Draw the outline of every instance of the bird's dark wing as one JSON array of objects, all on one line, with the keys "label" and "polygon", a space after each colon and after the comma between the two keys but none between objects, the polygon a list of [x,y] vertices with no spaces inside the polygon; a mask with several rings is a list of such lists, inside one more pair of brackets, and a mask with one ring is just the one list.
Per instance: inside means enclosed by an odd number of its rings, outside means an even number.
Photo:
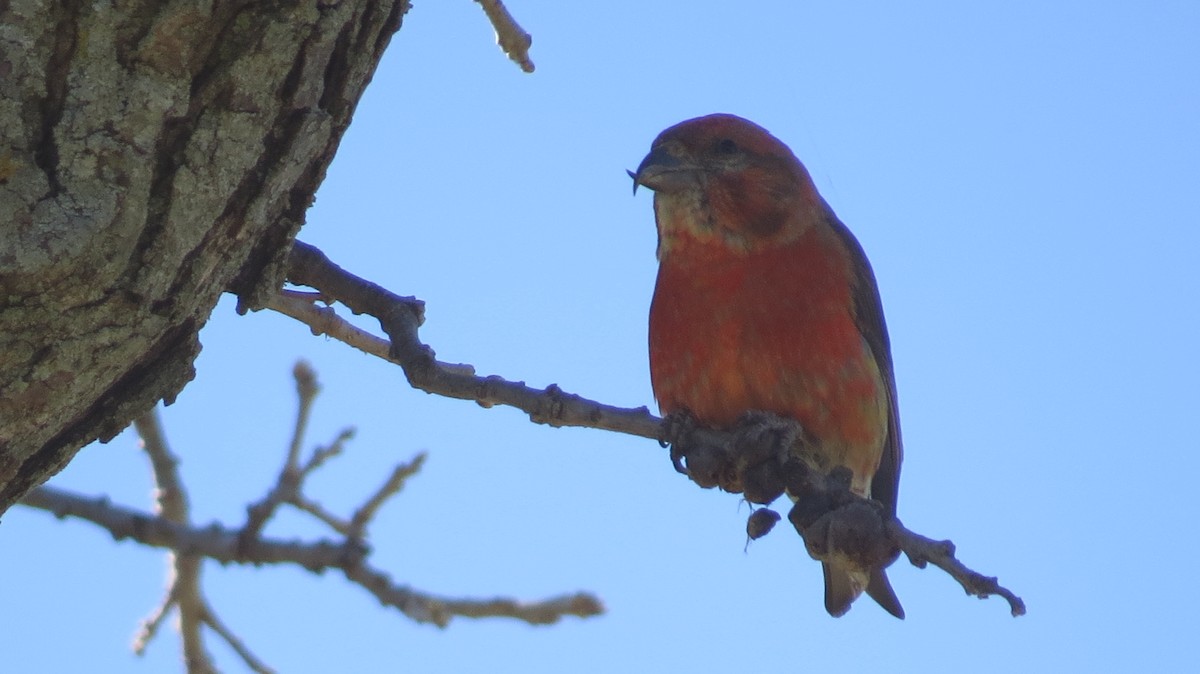
[{"label": "bird's dark wing", "polygon": [[880,465],[874,476],[871,487],[872,498],[887,506],[891,514],[895,515],[902,454],[902,446],[899,421],[896,386],[888,334],[877,284],[872,269],[865,253],[857,240],[826,204],[827,217],[833,229],[845,245],[855,270],[854,305],[857,324],[874,357],[887,388],[888,402],[888,430]]}]

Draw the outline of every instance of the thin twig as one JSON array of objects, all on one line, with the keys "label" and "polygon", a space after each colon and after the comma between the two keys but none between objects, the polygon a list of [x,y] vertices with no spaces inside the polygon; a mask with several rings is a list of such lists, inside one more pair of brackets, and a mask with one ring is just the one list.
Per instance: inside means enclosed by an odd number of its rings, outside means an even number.
[{"label": "thin twig", "polygon": [[255,539],[243,550],[239,550],[238,539],[239,529],[227,529],[216,523],[205,526],[176,524],[150,513],[114,504],[105,497],[90,498],[43,484],[21,500],[23,505],[50,512],[59,518],[76,517],[105,528],[117,541],[128,539],[148,546],[199,554],[224,564],[232,563],[258,565],[265,564],[292,563],[314,571],[332,568],[361,557],[364,552],[358,547],[324,539],[312,541],[287,541],[262,537]]},{"label": "thin twig", "polygon": [[[162,517],[174,523],[186,523],[188,507],[187,497],[178,478],[176,457],[169,450],[156,410],[151,410],[135,420],[134,425],[141,440],[141,446],[150,460],[155,486],[155,510]],[[132,646],[135,654],[143,655],[149,644],[157,634],[161,625],[177,605],[177,557],[173,554],[168,557],[168,576],[163,598],[155,609],[140,623]]]},{"label": "thin twig", "polygon": [[[347,578],[367,589],[383,603],[398,609],[414,620],[444,627],[455,617],[485,618],[494,617],[536,618],[537,624],[543,624],[547,613],[559,607],[571,609],[561,614],[588,617],[603,612],[600,601],[586,592],[571,596],[573,601],[565,602],[560,598],[539,602],[519,602],[515,600],[488,600],[444,599],[393,583],[387,574],[372,568],[365,563],[366,548],[350,540],[340,544],[320,539],[312,541],[283,541],[259,537],[243,548],[239,546],[239,531],[226,529],[218,524],[198,527],[175,524],[153,514],[115,505],[105,498],[89,498],[44,485],[31,491],[22,501],[23,505],[50,512],[59,518],[78,517],[104,528],[117,540],[130,539],[144,545],[175,550],[209,558],[219,562],[258,566],[266,564],[293,564],[317,573],[333,569],[342,570]],[[527,608],[516,613],[504,601]]]},{"label": "thin twig", "polygon": [[590,594],[572,594],[546,600],[535,604],[514,602],[508,599],[499,598],[485,601],[476,601],[466,605],[453,601],[445,601],[446,607],[460,615],[468,616],[478,611],[481,617],[493,615],[508,615],[532,624],[553,624],[565,615],[574,615],[582,617],[602,613],[604,609]]},{"label": "thin twig", "polygon": [[346,443],[354,437],[355,429],[351,428],[344,428],[328,446],[317,448],[301,468],[301,473],[307,476],[322,466],[325,462],[342,454]]},{"label": "thin twig", "polygon": [[301,494],[297,494],[287,502],[302,511],[307,513],[323,523],[342,536],[351,536],[351,525],[349,521],[330,512],[319,503]]},{"label": "thin twig", "polygon": [[205,623],[226,642],[251,670],[259,674],[274,674],[274,670],[269,667],[253,654],[239,637],[224,624],[206,603]]},{"label": "thin twig", "polygon": [[141,440],[141,446],[150,460],[156,489],[155,498],[157,511],[168,520],[179,523],[185,523],[188,518],[189,503],[187,495],[178,476],[178,459],[170,450],[165,437],[156,408],[135,419],[134,426]]},{"label": "thin twig", "polygon": [[444,627],[452,617],[473,618],[505,617],[521,620],[530,624],[554,624],[566,616],[585,618],[603,614],[604,608],[599,599],[588,593],[577,593],[535,602],[522,602],[505,598],[478,600],[436,598],[415,592],[411,588],[395,585],[387,574],[364,566],[344,568],[345,577],[373,593],[382,604],[396,607],[413,620],[432,623]]},{"label": "thin twig", "polygon": [[207,608],[203,599],[200,580],[202,557],[193,552],[183,553],[174,550],[174,566],[176,570],[174,586],[177,607],[180,616],[179,627],[188,672],[214,673],[217,671],[211,655],[205,645],[202,629],[206,622]]},{"label": "thin twig", "polygon": [[[242,529],[241,538],[248,543],[259,535],[266,524],[282,504],[295,501],[306,473],[300,465],[299,458],[313,403],[320,389],[315,373],[305,361],[298,361],[292,370],[299,402],[292,435],[285,461],[275,485],[262,499],[247,507],[247,519]],[[315,457],[309,463],[319,465],[326,457]]]},{"label": "thin twig", "polygon": [[389,361],[389,342],[353,325],[339,317],[333,308],[317,306],[316,302],[325,300],[310,300],[303,295],[290,291],[282,291],[269,299],[268,308],[301,321],[310,327],[314,336],[326,335],[370,355]]},{"label": "thin twig", "polygon": [[998,578],[985,576],[974,571],[962,564],[955,556],[956,548],[950,540],[937,541],[908,530],[899,520],[894,519],[887,523],[891,537],[900,543],[900,547],[912,564],[923,569],[929,562],[940,568],[960,583],[968,594],[982,598],[994,595],[1002,596],[1009,603],[1011,614],[1015,617],[1026,614],[1025,602],[1009,590],[998,583]]},{"label": "thin twig", "polygon": [[[202,630],[208,610],[203,599],[201,587],[202,557],[188,552],[173,551],[167,558],[171,571],[168,575],[168,587],[165,598],[148,619],[143,621],[133,645],[135,653],[143,654],[150,639],[156,634],[158,625],[173,605],[180,612],[179,628],[188,672],[216,672],[211,655],[205,647]],[[178,473],[178,460],[168,445],[156,410],[152,410],[136,419],[134,425],[141,439],[141,444],[151,462],[156,490],[156,508],[163,520],[186,527],[190,522],[188,496]]]},{"label": "thin twig", "polygon": [[525,73],[534,73],[535,67],[528,53],[532,43],[532,36],[523,29],[509,13],[502,0],[476,0],[481,6],[495,30],[497,43],[508,57],[520,66]]},{"label": "thin twig", "polygon": [[298,398],[298,411],[286,461],[287,466],[298,466],[304,437],[310,419],[313,404],[320,390],[315,373],[309,364],[305,361],[301,360],[294,365],[293,372]]},{"label": "thin twig", "polygon": [[169,615],[175,604],[173,589],[173,581],[163,599],[155,610],[145,619],[140,624],[133,645],[134,653],[140,656],[144,654],[146,648],[156,635],[162,624]]},{"label": "thin twig", "polygon": [[377,512],[387,499],[399,493],[408,478],[420,471],[427,457],[426,453],[422,452],[409,462],[395,467],[392,473],[380,488],[355,512],[350,521],[347,535],[360,539],[364,539],[366,535],[366,526],[375,516]]}]

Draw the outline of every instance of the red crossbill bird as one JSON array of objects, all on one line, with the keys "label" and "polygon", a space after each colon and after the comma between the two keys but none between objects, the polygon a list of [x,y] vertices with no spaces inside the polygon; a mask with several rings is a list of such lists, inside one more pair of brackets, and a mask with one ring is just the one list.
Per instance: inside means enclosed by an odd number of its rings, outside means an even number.
[{"label": "red crossbill bird", "polygon": [[[879,502],[894,516],[902,451],[890,344],[874,274],[859,243],[818,193],[806,169],[786,145],[754,123],[733,115],[716,114],[685,121],[660,133],[634,175],[634,183],[653,190],[660,265],[649,317],[649,361],[654,394],[663,414],[685,412],[704,426],[731,430],[748,411],[763,411],[797,420],[827,467],[844,466],[853,472],[851,491]],[[883,568],[860,569],[846,563],[824,562],[825,606],[832,616],[843,615],[863,590],[894,616],[904,615]]]}]

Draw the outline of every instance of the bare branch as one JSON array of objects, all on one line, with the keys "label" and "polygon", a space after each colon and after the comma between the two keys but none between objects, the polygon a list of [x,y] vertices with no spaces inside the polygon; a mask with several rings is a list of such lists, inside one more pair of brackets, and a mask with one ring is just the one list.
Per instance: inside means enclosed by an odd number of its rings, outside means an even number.
[{"label": "bare branch", "polygon": [[200,580],[202,557],[193,553],[184,553],[174,552],[175,579],[173,585],[173,592],[180,615],[180,625],[179,630],[183,645],[184,658],[189,672],[215,673],[217,671],[211,655],[205,647],[202,629],[208,615],[207,607],[202,595]]},{"label": "bare branch", "polygon": [[298,399],[298,409],[297,416],[286,462],[288,466],[298,466],[300,453],[304,437],[311,414],[312,405],[320,390],[315,373],[307,362],[300,360],[294,366],[293,371]]},{"label": "bare branch", "polygon": [[955,557],[956,547],[950,540],[938,541],[927,538],[909,530],[898,520],[894,519],[887,524],[890,536],[899,543],[901,548],[912,564],[920,568],[925,568],[926,563],[931,563],[940,568],[956,580],[969,595],[985,598],[992,595],[1001,596],[1009,603],[1011,614],[1016,617],[1026,614],[1026,608],[1022,599],[998,583],[998,578],[985,576],[968,568]]},{"label": "bare branch", "polygon": [[605,405],[564,391],[556,385],[536,389],[495,376],[478,377],[472,366],[438,361],[433,350],[419,340],[417,332],[424,319],[424,304],[415,298],[398,296],[337,266],[315,247],[297,241],[289,260],[288,281],[318,289],[324,297],[336,299],[356,314],[368,314],[378,319],[391,340],[390,344],[359,329],[340,318],[330,308],[320,308],[295,296],[277,296],[268,304],[270,308],[307,324],[315,334],[326,334],[372,354],[401,366],[412,385],[420,390],[453,398],[475,401],[482,406],[507,405],[526,412],[532,421],[557,427],[578,426],[615,431],[658,440],[663,438],[662,420],[643,407],[628,409]]},{"label": "bare branch", "polygon": [[[188,510],[187,496],[178,478],[178,460],[170,451],[155,408],[133,421],[141,440],[141,446],[149,458],[154,476],[156,512],[166,520],[176,523],[186,523]],[[164,620],[177,605],[179,588],[177,558],[172,554],[168,559],[167,587],[162,600],[149,616],[140,623],[133,645],[134,654],[142,655]]]},{"label": "bare branch", "polygon": [[[60,518],[75,517],[94,523],[109,531],[116,540],[130,539],[147,546],[164,548],[213,559],[220,562],[254,565],[273,564],[293,564],[317,573],[332,569],[342,570],[348,579],[361,585],[387,605],[395,607],[414,620],[445,626],[455,617],[513,617],[536,616],[541,624],[547,611],[564,606],[570,610],[562,615],[593,616],[602,610],[599,600],[588,594],[575,595],[575,601],[566,605],[559,599],[528,604],[510,600],[475,601],[442,599],[410,588],[394,585],[388,575],[365,564],[366,548],[350,539],[340,544],[321,539],[310,541],[282,541],[259,537],[244,546],[239,546],[239,533],[214,524],[201,528],[176,524],[155,515],[112,504],[105,498],[90,499],[54,487],[42,486],[30,492],[22,502],[26,506],[48,511]],[[534,607],[515,613],[510,606]],[[585,611],[588,606],[597,607],[595,611]]]},{"label": "bare branch", "polygon": [[585,593],[576,593],[546,600],[538,603],[520,603],[500,598],[487,601],[479,601],[468,604],[460,602],[450,601],[445,602],[447,608],[457,614],[472,617],[485,617],[495,615],[507,615],[532,624],[553,624],[566,614],[584,617],[603,613],[604,608],[593,596]]},{"label": "bare branch", "polygon": [[136,419],[133,424],[141,440],[141,446],[150,460],[156,487],[155,499],[157,510],[163,517],[173,522],[182,523],[187,521],[189,508],[187,495],[179,479],[178,472],[178,460],[169,448],[159,420],[157,409],[152,409]]},{"label": "bare branch", "polygon": [[169,615],[175,604],[173,589],[175,585],[171,582],[162,602],[149,616],[140,623],[137,634],[134,639],[133,648],[135,654],[140,656],[144,654],[146,648],[156,635],[162,624]]},{"label": "bare branch", "polygon": [[319,468],[327,461],[338,456],[344,451],[344,447],[347,442],[354,437],[355,430],[352,428],[344,428],[329,446],[323,447],[318,447],[309,459],[301,468],[301,473],[306,476],[312,473]]},{"label": "bare branch", "polygon": [[[734,493],[746,492],[749,501],[767,504],[783,493],[808,493],[812,500],[801,499],[789,515],[814,558],[848,551],[817,539],[832,528],[851,531],[865,543],[858,552],[864,565],[890,563],[891,551],[903,550],[918,567],[929,560],[955,578],[968,593],[984,597],[995,593],[1008,599],[1014,617],[1026,611],[1021,599],[991,579],[967,568],[955,559],[949,541],[939,545],[906,529],[892,514],[879,514],[880,504],[854,495],[838,476],[803,470],[802,461],[788,459],[788,443],[804,441],[804,430],[792,420],[777,420],[771,433],[758,433],[765,442],[772,435],[789,439],[775,447],[749,447],[743,434],[666,423],[643,407],[631,409],[613,407],[564,392],[554,383],[542,391],[495,376],[479,377],[470,365],[441,363],[431,348],[420,341],[417,332],[424,319],[424,303],[412,297],[402,297],[340,268],[314,247],[297,241],[289,259],[288,282],[315,288],[323,302],[339,301],[354,313],[374,316],[390,339],[390,346],[338,317],[331,308],[319,308],[298,293],[280,294],[267,306],[307,324],[315,334],[327,334],[401,366],[412,386],[429,393],[474,401],[485,407],[501,404],[524,410],[534,422],[557,426],[581,426],[632,434],[672,445],[672,459],[682,471],[681,459],[687,457],[687,475],[704,488],[717,486]],[[858,530],[864,521],[870,522],[871,534]]]},{"label": "bare branch", "polygon": [[[315,373],[305,361],[298,361],[293,369],[298,399],[298,409],[292,437],[286,458],[276,484],[260,501],[247,507],[247,520],[240,535],[247,543],[258,536],[267,522],[283,503],[294,502],[298,497],[302,483],[307,471],[300,466],[299,457],[313,402],[320,390]],[[335,447],[326,454],[319,452],[309,462],[308,472],[318,466],[329,456],[340,451],[340,446],[335,443]]]},{"label": "bare branch", "polygon": [[492,24],[496,34],[497,43],[508,57],[519,65],[522,70],[527,73],[534,73],[535,67],[529,56],[528,51],[532,43],[532,36],[524,31],[508,11],[502,0],[476,0],[481,6]]},{"label": "bare branch", "polygon": [[351,519],[347,535],[359,539],[365,539],[367,525],[387,499],[400,492],[408,478],[418,472],[423,465],[427,455],[423,451],[410,462],[396,466],[387,480],[355,513]]},{"label": "bare branch", "polygon": [[100,526],[108,531],[117,541],[128,539],[148,546],[202,555],[224,564],[233,563],[258,565],[265,564],[292,563],[313,571],[336,568],[342,564],[360,559],[365,553],[360,546],[346,545],[323,539],[305,542],[258,538],[239,551],[238,530],[229,530],[215,523],[202,527],[174,523],[152,514],[111,503],[106,497],[89,498],[50,486],[44,485],[32,491],[21,501],[23,505],[51,512],[58,518],[76,517]]},{"label": "bare branch", "polygon": [[318,502],[306,496],[303,492],[303,482],[310,475],[322,466],[326,461],[343,453],[345,443],[354,436],[354,429],[348,428],[342,430],[330,445],[317,448],[295,475],[295,481],[289,485],[281,485],[277,488],[284,490],[284,501],[313,516],[343,536],[352,536],[351,522],[346,519],[335,515],[327,510]]},{"label": "bare branch", "polygon": [[414,620],[446,626],[452,617],[477,618],[506,617],[518,619],[533,624],[552,624],[569,615],[585,618],[603,614],[604,608],[600,601],[589,593],[580,593],[529,603],[504,598],[485,600],[454,600],[437,598],[415,592],[407,587],[395,585],[387,574],[362,566],[343,568],[346,578],[373,593],[382,604],[395,607]]},{"label": "bare branch", "polygon": [[[142,654],[163,620],[173,606],[180,612],[180,633],[183,645],[184,657],[189,672],[216,672],[215,665],[204,644],[202,629],[211,613],[202,596],[201,583],[202,557],[191,553],[172,551],[168,558],[169,565],[168,586],[164,599],[151,615],[141,623],[133,647],[135,653]],[[141,445],[150,460],[156,486],[156,509],[163,520],[180,525],[187,525],[190,519],[188,497],[178,473],[178,460],[169,448],[156,410],[152,409],[133,422],[141,438]]]},{"label": "bare branch", "polygon": [[273,674],[274,670],[260,660],[245,646],[244,642],[223,623],[206,603],[205,608],[205,623],[227,643],[251,670],[259,674]]},{"label": "bare branch", "polygon": [[349,537],[351,533],[351,525],[349,521],[328,511],[319,503],[302,494],[298,494],[287,502],[300,510],[309,514],[329,527],[340,535]]},{"label": "bare branch", "polygon": [[386,360],[390,360],[389,351],[390,345],[388,341],[359,328],[339,317],[332,308],[316,306],[315,302],[329,301],[320,293],[300,293],[284,290],[269,299],[268,308],[301,321],[310,327],[314,335],[326,335],[370,355]]}]

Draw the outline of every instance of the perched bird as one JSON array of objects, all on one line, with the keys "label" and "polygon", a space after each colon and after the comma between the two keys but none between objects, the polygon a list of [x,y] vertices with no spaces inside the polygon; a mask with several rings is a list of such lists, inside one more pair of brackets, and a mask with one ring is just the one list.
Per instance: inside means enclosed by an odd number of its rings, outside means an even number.
[{"label": "perched bird", "polygon": [[[662,131],[633,176],[635,183],[653,190],[660,265],[649,318],[650,369],[654,394],[663,413],[687,412],[701,425],[729,430],[749,411],[764,411],[799,421],[823,463],[852,470],[852,491],[880,502],[894,515],[902,450],[890,346],[875,277],[861,246],[818,193],[806,169],[787,146],[758,125],[730,114],[716,114],[685,121]],[[859,569],[847,564],[824,562],[825,604],[830,615],[842,616],[864,590],[892,615],[904,615],[883,568]]]}]

